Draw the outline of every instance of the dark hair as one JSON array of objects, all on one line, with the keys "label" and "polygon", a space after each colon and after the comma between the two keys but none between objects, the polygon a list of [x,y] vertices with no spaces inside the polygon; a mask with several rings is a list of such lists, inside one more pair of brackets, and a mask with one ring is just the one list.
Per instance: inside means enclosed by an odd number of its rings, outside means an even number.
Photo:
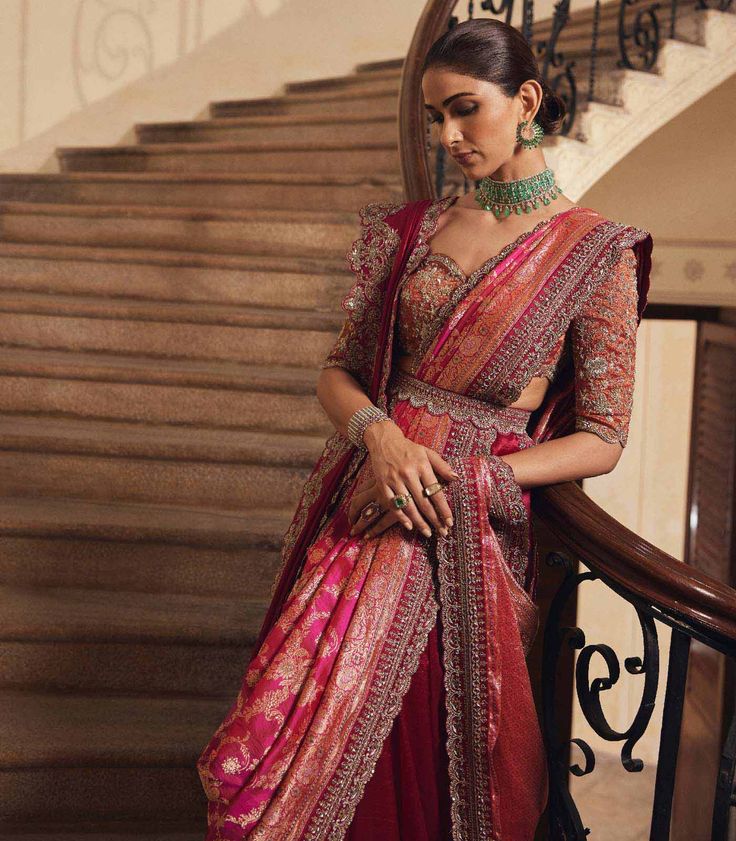
[{"label": "dark hair", "polygon": [[528,80],[536,80],[542,86],[543,98],[535,118],[547,135],[559,131],[567,110],[564,101],[551,90],[540,74],[537,62],[527,42],[519,30],[499,20],[491,18],[475,18],[458,23],[433,43],[424,60],[422,67],[422,74],[431,66],[443,67],[474,78],[494,83],[500,87],[506,96],[512,97],[518,93],[522,83]]}]

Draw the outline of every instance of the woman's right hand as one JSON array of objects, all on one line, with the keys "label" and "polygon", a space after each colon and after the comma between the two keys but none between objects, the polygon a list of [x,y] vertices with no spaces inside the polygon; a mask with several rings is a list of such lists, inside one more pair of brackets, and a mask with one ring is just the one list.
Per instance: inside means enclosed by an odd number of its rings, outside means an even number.
[{"label": "woman's right hand", "polygon": [[[370,424],[366,427],[363,440],[368,450],[375,482],[374,497],[379,503],[385,514],[371,526],[371,533],[377,533],[397,521],[409,528],[416,528],[427,536],[431,535],[430,524],[444,535],[453,522],[451,511],[444,492],[440,491],[426,498],[422,493],[423,488],[437,482],[448,482],[460,478],[453,469],[436,451],[408,439],[397,424],[392,421],[382,421]],[[410,502],[404,507],[398,510],[392,502],[393,498],[401,494],[406,495]]]}]

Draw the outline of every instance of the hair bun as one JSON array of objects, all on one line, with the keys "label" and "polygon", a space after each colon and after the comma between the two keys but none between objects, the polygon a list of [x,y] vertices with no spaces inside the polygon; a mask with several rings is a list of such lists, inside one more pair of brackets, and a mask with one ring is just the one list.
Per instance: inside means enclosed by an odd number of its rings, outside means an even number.
[{"label": "hair bun", "polygon": [[546,134],[551,134],[559,131],[567,113],[567,108],[563,99],[550,88],[547,82],[543,79],[539,78],[539,82],[542,88],[543,94],[543,99],[537,114],[536,119]]}]

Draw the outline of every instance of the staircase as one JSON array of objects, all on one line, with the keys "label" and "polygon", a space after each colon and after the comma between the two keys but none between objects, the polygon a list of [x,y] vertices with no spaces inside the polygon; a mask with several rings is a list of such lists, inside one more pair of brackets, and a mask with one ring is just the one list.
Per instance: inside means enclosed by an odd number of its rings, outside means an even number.
[{"label": "staircase", "polygon": [[61,173],[0,175],[0,335],[0,652],[0,836],[26,839],[149,839],[180,841],[203,838],[207,806],[193,762],[225,714],[238,690],[267,602],[282,539],[305,479],[332,428],[313,394],[320,362],[331,347],[342,320],[339,302],[351,280],[344,254],[357,233],[357,209],[369,200],[400,199],[395,115],[401,62],[361,66],[348,78],[292,85],[277,99],[212,104],[209,121],[137,126],[138,146],[58,150]]},{"label": "staircase", "polygon": [[[59,149],[60,174],[0,174],[0,652],[0,836],[27,840],[186,841],[203,837],[206,803],[193,763],[236,695],[265,609],[283,535],[304,481],[332,428],[313,395],[320,361],[331,346],[343,318],[338,304],[351,280],[343,255],[357,233],[356,210],[370,200],[403,200],[396,120],[402,61],[360,65],[351,76],[292,84],[277,98],[214,103],[204,121],[137,125],[137,146]],[[572,148],[591,159],[585,143],[612,144],[627,115],[611,88],[617,71],[609,68],[605,103],[583,109],[571,137],[551,140],[549,152],[571,161]]]}]

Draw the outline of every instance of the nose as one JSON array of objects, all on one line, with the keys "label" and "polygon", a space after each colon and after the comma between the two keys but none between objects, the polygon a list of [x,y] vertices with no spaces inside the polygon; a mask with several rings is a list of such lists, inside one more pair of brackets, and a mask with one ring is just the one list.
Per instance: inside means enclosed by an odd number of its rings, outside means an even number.
[{"label": "nose", "polygon": [[451,121],[446,119],[443,125],[440,140],[442,144],[448,149],[451,149],[453,144],[458,143],[462,140],[462,133],[453,125]]}]

